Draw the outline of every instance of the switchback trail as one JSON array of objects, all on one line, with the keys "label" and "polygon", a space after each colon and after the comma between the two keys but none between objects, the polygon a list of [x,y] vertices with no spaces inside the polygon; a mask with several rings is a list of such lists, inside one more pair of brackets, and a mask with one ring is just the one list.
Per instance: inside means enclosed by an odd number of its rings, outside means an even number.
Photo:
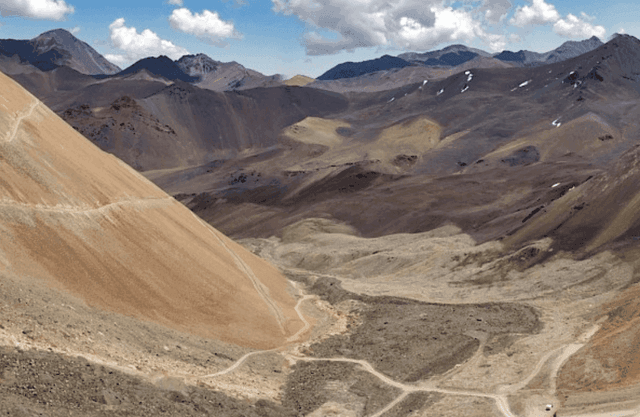
[{"label": "switchback trail", "polygon": [[[403,392],[386,406],[368,417],[381,417],[390,410],[405,399],[409,394],[419,392],[435,392],[447,395],[479,397],[493,400],[497,408],[504,417],[517,417],[510,408],[507,396],[515,393],[522,389],[538,375],[550,359],[555,355],[558,355],[553,361],[553,366],[551,378],[554,379],[562,364],[584,344],[575,343],[562,346],[547,353],[539,359],[535,367],[528,375],[518,383],[499,386],[495,393],[491,393],[469,390],[450,388],[442,388],[432,381],[426,381],[413,384],[405,384],[394,380],[376,370],[368,361],[343,357],[335,358],[317,358],[294,355],[283,352],[283,356],[291,362],[303,361],[308,362],[339,362],[359,365],[364,370],[388,385],[399,389]],[[194,378],[209,378],[227,374],[234,371],[250,357],[254,355],[281,350],[285,346],[267,351],[252,352],[245,355],[228,368],[216,373]],[[301,320],[305,323],[305,327],[299,333],[306,330],[308,323],[300,309],[302,302],[313,297],[306,294],[297,301],[296,310]],[[585,342],[594,331],[592,329],[579,338],[580,342]],[[636,410],[626,410],[620,415],[631,416]],[[591,417],[587,414],[573,417]],[[295,287],[302,293],[296,284],[292,282]],[[600,415],[593,415],[592,417],[600,417]]]},{"label": "switchback trail", "polygon": [[[218,372],[211,374],[200,376],[193,376],[190,378],[197,378],[202,379],[215,377],[227,374],[232,372],[239,367],[249,358],[255,355],[278,351],[284,347],[276,348],[264,351],[256,351],[245,354],[240,358],[230,367]],[[300,318],[305,324],[303,328],[299,330],[296,334],[288,338],[287,341],[290,342],[298,340],[300,336],[310,329],[310,324],[306,319],[300,309],[302,302],[315,296],[309,295],[304,295],[295,282],[290,281],[302,297],[298,301],[295,307],[295,310]]]}]

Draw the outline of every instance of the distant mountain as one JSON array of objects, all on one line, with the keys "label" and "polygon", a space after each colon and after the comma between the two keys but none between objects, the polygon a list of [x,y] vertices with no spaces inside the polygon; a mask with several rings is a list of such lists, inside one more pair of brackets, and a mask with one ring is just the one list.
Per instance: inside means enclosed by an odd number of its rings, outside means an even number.
[{"label": "distant mountain", "polygon": [[119,72],[120,68],[111,63],[87,44],[81,41],[62,28],[46,32],[31,40],[20,40],[8,39],[0,40],[0,56],[12,57],[17,55],[22,63],[28,63],[43,71],[50,71],[62,66],[67,66],[81,73],[89,75],[100,74],[113,74]]},{"label": "distant mountain", "polygon": [[504,68],[511,68],[515,65],[492,58],[483,57],[479,55],[472,59],[454,67],[436,67],[419,65],[402,68],[395,68],[362,75],[357,77],[332,80],[313,80],[304,86],[311,88],[316,88],[340,93],[353,92],[370,92],[390,90],[417,83],[431,82],[444,79],[453,75],[473,69]]},{"label": "distant mountain", "polygon": [[284,84],[291,86],[304,86],[316,80],[312,78],[307,76],[301,75],[295,75],[295,76],[285,81],[284,80]]},{"label": "distant mountain", "polygon": [[208,89],[214,91],[224,91],[241,90],[260,87],[270,87],[282,85],[280,75],[266,76],[259,72],[249,69],[234,61],[225,63],[214,60],[205,54],[199,54],[197,55],[185,55],[175,62],[181,68],[183,72],[197,79],[194,83],[201,88]]},{"label": "distant mountain", "polygon": [[199,80],[199,77],[192,76],[185,73],[178,64],[166,56],[162,55],[163,56],[144,58],[115,75],[122,76],[136,73],[140,71],[145,70],[154,75],[160,76],[172,81],[176,81],[176,80],[193,83]]},{"label": "distant mountain", "polygon": [[542,65],[559,62],[584,54],[597,48],[603,44],[598,37],[593,36],[592,38],[581,41],[568,41],[564,43],[559,47],[551,51],[544,53],[538,53],[525,50],[521,50],[517,52],[508,51],[504,51],[498,54],[494,55],[494,58],[504,61],[513,63],[522,66],[533,66]]},{"label": "distant mountain", "polygon": [[191,76],[197,77],[201,77],[211,72],[215,72],[223,63],[214,60],[205,54],[201,54],[194,55],[186,55],[174,62],[181,68],[183,72]]},{"label": "distant mountain", "polygon": [[332,68],[316,79],[319,80],[332,80],[357,77],[361,75],[394,68],[403,68],[409,66],[416,65],[401,58],[385,55],[380,58],[356,63],[352,62],[348,62],[340,64]]},{"label": "distant mountain", "polygon": [[463,45],[455,44],[440,50],[421,53],[409,52],[398,55],[399,58],[415,63],[428,66],[441,66],[445,67],[458,66],[479,56],[488,58],[492,55],[479,49],[471,48]]},{"label": "distant mountain", "polygon": [[78,39],[69,32],[63,29],[58,29],[45,32],[32,40],[35,44],[37,52],[45,53],[55,48],[69,54],[70,58],[68,61],[59,63],[59,65],[65,65],[70,67],[81,73],[90,75],[97,74],[115,74],[121,70],[118,66],[114,65],[96,51],[86,43]]}]

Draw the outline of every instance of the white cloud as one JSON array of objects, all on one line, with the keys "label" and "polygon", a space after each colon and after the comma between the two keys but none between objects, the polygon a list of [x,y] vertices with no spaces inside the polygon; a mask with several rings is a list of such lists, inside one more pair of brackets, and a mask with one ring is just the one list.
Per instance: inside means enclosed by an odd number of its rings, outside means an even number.
[{"label": "white cloud", "polygon": [[110,38],[112,46],[123,51],[123,54],[109,54],[104,56],[110,61],[118,65],[129,63],[148,57],[154,56],[165,55],[175,60],[184,55],[190,53],[185,49],[175,45],[170,41],[162,39],[155,33],[148,29],[138,33],[135,27],[125,27],[125,18],[118,18],[109,26],[110,32]]},{"label": "white cloud", "polygon": [[[605,28],[602,26],[596,26],[572,14],[568,14],[565,19],[560,19],[554,24],[553,28],[554,32],[561,36],[580,39],[589,38],[596,35],[599,38],[603,38],[606,32]],[[583,17],[592,20],[589,16],[582,12]]]},{"label": "white cloud", "polygon": [[514,15],[510,21],[511,24],[515,26],[522,27],[534,25],[543,25],[549,23],[553,23],[559,20],[560,16],[554,5],[546,3],[544,0],[533,0],[531,6],[526,6],[518,7]]},{"label": "white cloud", "polygon": [[484,17],[487,22],[491,24],[496,24],[503,21],[507,14],[510,10],[512,6],[511,0],[485,0],[484,5],[480,8],[480,12],[484,14]]},{"label": "white cloud", "polygon": [[570,13],[564,18],[561,18],[554,5],[547,3],[543,0],[532,0],[531,6],[518,7],[510,23],[515,26],[522,27],[537,25],[553,24],[553,31],[557,34],[564,37],[580,39],[587,38],[594,36],[601,38],[605,35],[606,31],[604,27],[590,23],[595,19],[582,11],[580,17]]},{"label": "white cloud", "polygon": [[74,35],[78,34],[81,30],[82,29],[78,26],[75,27],[68,30],[68,31]]},{"label": "white cloud", "polygon": [[132,63],[132,60],[121,54],[104,54],[104,57],[109,61],[121,67],[127,66],[125,65],[128,64]]},{"label": "white cloud", "polygon": [[176,30],[193,35],[211,44],[220,45],[224,44],[224,40],[230,38],[241,39],[243,36],[236,31],[232,22],[222,20],[217,12],[212,12],[208,10],[204,10],[200,13],[193,13],[187,8],[174,9],[169,19],[170,25]]},{"label": "white cloud", "polygon": [[168,0],[168,4],[173,5],[182,6],[183,4],[183,0]]},{"label": "white cloud", "polygon": [[[390,46],[422,50],[432,48],[443,42],[458,41],[470,41],[477,37],[496,48],[504,42],[504,36],[489,34],[482,26],[482,22],[474,17],[473,9],[445,7],[442,0],[403,0],[391,2],[387,0],[272,0],[273,10],[277,13],[296,16],[308,24],[311,29],[305,36],[303,42],[308,55],[325,55],[337,53],[343,50],[352,51],[358,48]],[[506,6],[510,7],[509,0],[485,0],[483,14],[490,9],[501,15]],[[329,31],[333,36],[322,35]]]},{"label": "white cloud", "polygon": [[69,5],[64,0],[0,0],[0,14],[3,16],[18,16],[32,19],[47,20],[56,20],[54,21],[64,20],[68,14],[72,14],[75,10],[73,6]]},{"label": "white cloud", "polygon": [[307,24],[307,31],[302,41],[308,55],[326,55],[363,48],[375,47],[382,48],[399,48],[407,50],[428,50],[443,44],[454,42],[468,43],[478,39],[493,51],[501,51],[510,43],[518,42],[520,38],[509,31],[514,26],[523,28],[536,25],[552,26],[556,33],[562,36],[581,37],[600,36],[604,33],[604,27],[594,25],[591,17],[583,13],[577,16],[569,14],[563,19],[554,5],[543,0],[527,0],[527,4],[516,8],[512,18],[507,21],[507,17],[513,9],[512,0],[295,0],[271,0],[274,12],[297,17]]},{"label": "white cloud", "polygon": [[487,44],[492,51],[501,50],[507,44],[503,35],[491,34],[486,32],[482,27],[480,22],[474,19],[470,13],[462,9],[454,9],[450,7],[430,7],[435,18],[432,25],[426,25],[410,17],[400,17],[400,31],[396,34],[390,34],[396,44],[407,49],[416,49],[425,50],[430,49],[442,43],[456,41],[471,41],[475,38],[479,38]]}]

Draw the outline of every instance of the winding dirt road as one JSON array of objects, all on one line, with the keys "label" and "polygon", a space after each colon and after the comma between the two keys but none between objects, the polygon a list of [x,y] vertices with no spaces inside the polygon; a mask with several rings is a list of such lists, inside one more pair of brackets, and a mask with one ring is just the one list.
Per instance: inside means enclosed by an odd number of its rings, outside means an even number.
[{"label": "winding dirt road", "polygon": [[[529,375],[516,384],[499,386],[496,392],[484,392],[468,390],[460,390],[453,388],[442,388],[432,381],[425,381],[415,384],[405,384],[394,380],[376,370],[368,361],[348,358],[317,358],[294,355],[283,352],[283,356],[291,362],[339,362],[359,365],[364,370],[388,385],[401,390],[401,394],[382,409],[368,417],[381,417],[390,410],[405,399],[409,394],[419,392],[435,392],[447,395],[479,397],[493,400],[497,408],[504,417],[517,417],[510,407],[507,396],[512,395],[525,387],[541,372],[549,360],[553,360],[551,377],[552,382],[563,363],[583,346],[581,342],[563,346],[546,353],[538,362]],[[250,357],[264,353],[276,351],[280,351],[287,346],[270,350],[253,352],[246,354],[225,370],[212,374],[193,378],[211,378],[231,373],[237,369]],[[306,331],[310,326],[300,308],[303,302],[316,297],[308,295],[304,295],[296,283],[291,284],[298,290],[300,297],[295,309],[301,320],[305,323],[305,327],[289,339],[294,340]],[[627,410],[619,412],[622,414],[606,414],[608,417],[616,415],[623,416],[640,416],[639,410]],[[593,328],[577,340],[583,341],[593,334]],[[592,415],[577,415],[572,417],[604,417],[605,414],[594,414]],[[557,358],[552,359],[556,354]]]}]

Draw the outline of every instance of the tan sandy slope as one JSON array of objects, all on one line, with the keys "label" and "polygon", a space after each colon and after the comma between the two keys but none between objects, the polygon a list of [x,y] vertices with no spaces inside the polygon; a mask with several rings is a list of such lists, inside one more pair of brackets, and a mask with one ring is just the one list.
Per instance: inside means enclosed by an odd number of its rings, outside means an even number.
[{"label": "tan sandy slope", "polygon": [[266,348],[280,345],[303,326],[294,309],[295,301],[287,292],[287,281],[275,268],[251,254],[196,217],[186,208],[113,156],[103,153],[12,80],[0,73],[0,276],[30,276],[77,295],[93,306],[153,321],[174,328],[250,347]]},{"label": "tan sandy slope", "polygon": [[304,86],[314,81],[314,79],[310,77],[302,75],[295,75],[295,76],[283,82],[287,85],[290,86]]}]

